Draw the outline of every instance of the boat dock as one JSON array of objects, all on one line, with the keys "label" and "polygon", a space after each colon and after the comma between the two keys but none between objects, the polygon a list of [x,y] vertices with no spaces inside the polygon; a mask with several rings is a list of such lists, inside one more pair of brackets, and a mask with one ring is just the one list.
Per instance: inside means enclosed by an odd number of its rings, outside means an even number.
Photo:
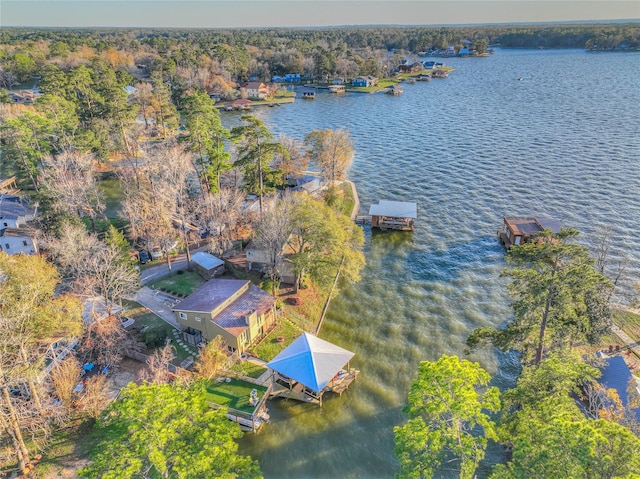
[{"label": "boat dock", "polygon": [[275,379],[270,392],[271,398],[279,397],[296,400],[322,406],[322,398],[325,393],[330,392],[340,395],[347,390],[361,372],[351,367],[348,371],[344,369],[338,372],[334,378],[318,393],[300,383],[283,376],[276,373]]},{"label": "boat dock", "polygon": [[371,224],[372,228],[378,228],[381,230],[393,230],[412,231],[414,228],[414,222],[417,217],[417,204],[413,202],[405,202],[385,200],[380,200],[378,204],[371,204],[369,214],[371,218]]}]

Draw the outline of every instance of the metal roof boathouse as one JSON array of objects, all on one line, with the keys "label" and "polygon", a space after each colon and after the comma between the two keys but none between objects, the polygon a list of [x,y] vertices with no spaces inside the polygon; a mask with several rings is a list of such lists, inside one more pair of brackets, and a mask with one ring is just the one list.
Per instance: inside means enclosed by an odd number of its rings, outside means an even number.
[{"label": "metal roof boathouse", "polygon": [[417,217],[417,204],[412,202],[402,202],[396,201],[380,200],[379,204],[371,204],[369,214],[371,217],[371,224],[372,228],[378,228],[382,230],[399,230],[412,231],[414,226],[414,222]]},{"label": "metal roof boathouse", "polygon": [[273,388],[271,394],[275,397],[285,397],[322,405],[322,397],[325,392],[333,392],[339,394],[345,391],[360,372],[348,366],[354,353],[305,332],[266,365],[273,371],[272,378]]}]

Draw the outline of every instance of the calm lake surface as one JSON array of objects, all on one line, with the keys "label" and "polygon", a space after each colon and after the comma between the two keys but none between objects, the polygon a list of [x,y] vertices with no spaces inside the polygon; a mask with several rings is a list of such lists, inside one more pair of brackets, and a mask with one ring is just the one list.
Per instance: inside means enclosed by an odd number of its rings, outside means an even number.
[{"label": "calm lake surface", "polygon": [[[584,244],[594,244],[596,227],[608,225],[614,230],[614,256],[630,259],[630,275],[640,278],[640,243],[637,236],[640,211],[640,53],[589,53],[577,50],[499,50],[489,58],[445,59],[456,70],[446,79],[405,86],[401,96],[378,94],[317,94],[315,100],[302,100],[277,108],[256,108],[254,112],[275,132],[301,139],[313,129],[348,129],[357,151],[349,177],[356,183],[365,215],[371,203],[383,199],[418,202],[418,217],[415,232],[379,234],[366,229],[366,263],[361,282],[342,291],[331,307],[320,337],[357,353],[351,365],[362,371],[358,379],[342,397],[326,396],[323,408],[291,401],[270,401],[271,422],[261,433],[241,439],[241,452],[258,459],[265,478],[392,478],[399,468],[393,453],[393,428],[406,420],[401,410],[421,360],[436,360],[443,354],[464,356],[464,340],[475,327],[500,325],[510,318],[509,302],[500,272],[505,265],[504,253],[495,236],[504,215],[551,216],[581,231]],[[507,388],[519,372],[515,358],[485,349],[465,357],[477,361],[495,377],[494,384]],[[488,453],[488,463],[502,460],[498,447]],[[223,113],[224,122],[236,122],[239,115]],[[479,473],[486,477],[487,465]]]}]

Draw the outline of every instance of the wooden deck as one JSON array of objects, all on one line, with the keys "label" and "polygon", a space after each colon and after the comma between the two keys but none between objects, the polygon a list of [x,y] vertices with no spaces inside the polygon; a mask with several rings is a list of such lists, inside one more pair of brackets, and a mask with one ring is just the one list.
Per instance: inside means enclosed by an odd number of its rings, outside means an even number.
[{"label": "wooden deck", "polygon": [[414,224],[413,220],[405,219],[383,219],[378,222],[378,228],[382,230],[389,230],[412,231],[414,228]]},{"label": "wooden deck", "polygon": [[344,370],[340,371],[332,381],[318,394],[305,387],[302,383],[297,382],[292,386],[280,380],[275,381],[270,392],[271,397],[281,397],[319,405],[322,406],[322,398],[325,393],[330,392],[340,395],[345,392],[357,377],[360,371],[352,368],[348,371]]},{"label": "wooden deck", "polygon": [[348,372],[344,371],[345,374],[341,374],[326,387],[325,386],[325,391],[329,391],[340,395],[346,390],[357,377],[359,374],[359,370],[352,368]]}]

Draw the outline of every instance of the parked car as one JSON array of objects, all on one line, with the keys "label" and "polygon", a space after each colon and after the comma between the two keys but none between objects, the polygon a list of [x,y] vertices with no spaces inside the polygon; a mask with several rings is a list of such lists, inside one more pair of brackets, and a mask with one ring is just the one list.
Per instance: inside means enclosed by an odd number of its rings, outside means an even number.
[{"label": "parked car", "polygon": [[148,252],[143,250],[139,250],[141,251],[138,251],[138,257],[139,261],[141,264],[145,264],[149,262],[152,259]]}]

